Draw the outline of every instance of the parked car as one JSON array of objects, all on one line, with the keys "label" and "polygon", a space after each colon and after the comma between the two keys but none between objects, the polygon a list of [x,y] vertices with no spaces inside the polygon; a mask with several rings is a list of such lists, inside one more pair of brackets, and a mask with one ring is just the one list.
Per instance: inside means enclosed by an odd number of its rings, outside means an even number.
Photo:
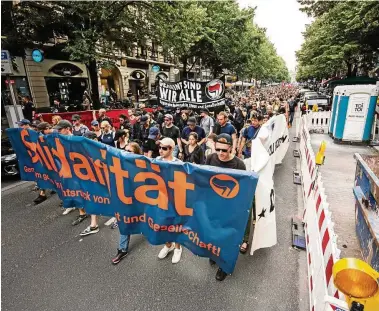
[{"label": "parked car", "polygon": [[316,103],[319,111],[327,111],[331,110],[331,101],[329,96],[321,95],[317,94],[319,95],[312,96],[308,96],[306,100],[304,101],[304,105],[308,105],[308,110],[312,110],[313,107]]},{"label": "parked car", "polygon": [[17,157],[14,151],[10,141],[9,138],[5,137],[6,138],[2,138],[1,145],[1,176],[15,176],[20,174]]}]

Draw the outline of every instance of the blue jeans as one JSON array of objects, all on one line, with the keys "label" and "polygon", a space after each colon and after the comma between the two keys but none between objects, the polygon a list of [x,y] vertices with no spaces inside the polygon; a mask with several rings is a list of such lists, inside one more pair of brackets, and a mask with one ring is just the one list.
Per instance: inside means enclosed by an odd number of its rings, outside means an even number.
[{"label": "blue jeans", "polygon": [[294,117],[295,112],[293,111],[290,112],[289,124],[292,125]]},{"label": "blue jeans", "polygon": [[119,247],[118,249],[124,252],[126,252],[128,249],[129,244],[130,240],[130,235],[124,235],[120,233]]},{"label": "blue jeans", "polygon": [[173,156],[177,158],[179,153],[179,149],[178,145],[175,145],[174,151],[173,152]]}]

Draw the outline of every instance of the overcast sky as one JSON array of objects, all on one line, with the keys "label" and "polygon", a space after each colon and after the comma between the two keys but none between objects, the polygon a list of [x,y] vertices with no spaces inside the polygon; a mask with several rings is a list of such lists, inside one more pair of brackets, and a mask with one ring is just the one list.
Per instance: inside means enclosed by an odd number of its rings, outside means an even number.
[{"label": "overcast sky", "polygon": [[275,46],[279,55],[283,57],[289,69],[290,70],[294,70],[296,65],[296,60],[295,51],[299,49],[304,39],[303,38],[302,33],[305,29],[305,24],[310,24],[311,20],[307,15],[299,11],[299,5],[296,0],[237,0],[240,6],[244,8],[249,6],[252,7],[257,7],[255,19],[255,23],[260,27],[264,27],[268,30],[266,32],[270,40]]}]

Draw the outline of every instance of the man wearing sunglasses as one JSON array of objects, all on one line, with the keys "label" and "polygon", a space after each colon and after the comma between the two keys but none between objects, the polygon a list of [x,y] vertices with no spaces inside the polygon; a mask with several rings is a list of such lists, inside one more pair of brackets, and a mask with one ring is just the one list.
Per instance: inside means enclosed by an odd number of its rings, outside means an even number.
[{"label": "man wearing sunglasses", "polygon": [[[217,136],[215,144],[215,148],[216,152],[208,156],[205,163],[207,165],[218,167],[231,169],[246,170],[246,167],[243,161],[233,154],[233,141],[232,137],[228,134],[221,134]],[[220,267],[216,274],[216,280],[221,281],[225,279],[227,275]],[[216,263],[211,259],[209,259],[211,265],[214,265]]]},{"label": "man wearing sunglasses", "polygon": [[[159,141],[159,150],[160,156],[156,158],[157,160],[164,161],[181,161],[173,156],[173,152],[175,147],[175,143],[173,139],[166,137]],[[181,258],[182,250],[181,244],[172,242],[167,242],[163,248],[158,254],[158,258],[161,259],[165,258],[172,251],[174,251],[174,254],[172,258],[172,263],[175,264],[179,262]]]}]

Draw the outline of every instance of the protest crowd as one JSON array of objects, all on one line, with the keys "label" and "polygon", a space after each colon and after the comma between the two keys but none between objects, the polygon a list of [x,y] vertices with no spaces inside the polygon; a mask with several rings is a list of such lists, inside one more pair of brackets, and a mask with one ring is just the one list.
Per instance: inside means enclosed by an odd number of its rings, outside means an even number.
[{"label": "protest crowd", "polygon": [[[185,107],[169,108],[154,108],[152,112],[147,112],[143,109],[136,108],[128,109],[128,113],[119,115],[119,126],[114,126],[105,109],[101,109],[97,112],[93,110],[93,120],[90,128],[83,124],[79,114],[74,114],[71,121],[63,120],[58,114],[52,117],[51,124],[43,120],[43,116],[37,114],[33,120],[24,119],[17,123],[20,127],[32,129],[46,135],[55,132],[65,135],[83,136],[121,150],[127,153],[141,154],[149,158],[165,161],[181,161],[201,165],[206,165],[229,169],[246,170],[243,159],[250,158],[254,150],[251,150],[251,142],[255,139],[261,139],[263,146],[268,137],[268,131],[265,125],[270,118],[277,114],[285,114],[288,126],[292,126],[297,101],[298,89],[286,84],[237,92],[231,91],[226,92],[226,105],[213,111],[203,108],[197,111]],[[72,224],[74,226],[90,218],[90,222],[87,228],[80,233],[81,237],[98,233],[99,229],[98,219],[97,215],[88,215],[83,208],[71,207],[64,208],[63,216],[78,209],[79,214]],[[161,259],[167,257],[169,253],[173,252],[172,263],[177,263],[181,260],[182,250],[181,244],[167,242],[157,256]],[[117,250],[117,254],[112,260],[112,264],[117,264],[128,254],[129,236],[120,233],[119,244]],[[255,218],[254,204],[252,205],[248,222],[240,249],[240,253],[246,253],[249,246],[249,238],[251,223]],[[38,205],[48,199],[48,194],[56,193],[36,188],[40,195],[33,202]],[[220,267],[215,278],[220,281],[224,280],[227,275]],[[115,217],[111,226],[113,230],[118,227],[118,221]],[[210,259],[210,264],[215,265],[214,261]]]}]

